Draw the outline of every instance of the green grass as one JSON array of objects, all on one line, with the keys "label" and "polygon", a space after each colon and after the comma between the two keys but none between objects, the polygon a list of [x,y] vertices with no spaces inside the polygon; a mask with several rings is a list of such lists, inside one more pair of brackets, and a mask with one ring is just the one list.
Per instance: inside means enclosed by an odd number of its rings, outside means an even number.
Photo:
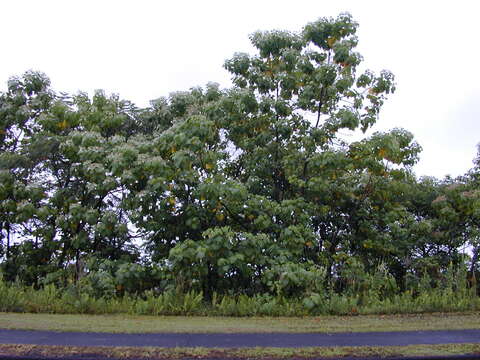
[{"label": "green grass", "polygon": [[475,312],[470,313],[444,313],[401,315],[370,315],[346,316],[292,317],[244,317],[240,318],[228,317],[143,316],[127,315],[72,315],[52,314],[0,313],[0,329],[10,329],[68,331],[128,333],[180,332],[203,333],[232,333],[291,332],[359,332],[382,331],[432,330],[465,329],[480,329],[480,313]]},{"label": "green grass", "polygon": [[294,349],[290,348],[248,348],[228,349],[216,348],[212,349],[204,348],[171,348],[173,349],[146,347],[142,348],[126,347],[76,347],[54,346],[22,345],[0,345],[0,355],[17,356],[47,356],[51,358],[62,358],[66,356],[70,358],[81,358],[85,359],[87,355],[92,358],[99,357],[107,358],[111,357],[125,359],[151,359],[155,360],[191,358],[200,359],[297,359],[323,358],[362,357],[424,356],[438,356],[472,354],[480,354],[480,344],[449,344],[447,345],[425,345],[386,347],[314,347]]}]

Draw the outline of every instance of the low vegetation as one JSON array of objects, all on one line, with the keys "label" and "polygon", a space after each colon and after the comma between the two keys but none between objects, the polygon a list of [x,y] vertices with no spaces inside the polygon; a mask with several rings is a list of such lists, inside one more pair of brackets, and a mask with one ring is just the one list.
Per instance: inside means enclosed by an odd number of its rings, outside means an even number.
[{"label": "low vegetation", "polygon": [[408,288],[403,292],[388,292],[385,288],[385,275],[371,276],[357,276],[362,281],[359,288],[355,283],[353,289],[346,288],[345,294],[339,294],[333,291],[322,294],[316,294],[285,297],[280,295],[261,294],[252,296],[244,295],[218,295],[214,293],[210,300],[200,292],[191,291],[186,293],[173,290],[162,292],[147,291],[142,294],[135,295],[125,294],[121,296],[96,296],[88,285],[75,284],[59,289],[52,283],[36,290],[34,287],[0,281],[0,312],[19,312],[61,314],[109,314],[227,316],[290,316],[323,315],[395,314],[439,312],[480,311],[480,299],[466,281],[466,273],[455,271],[451,267],[439,282],[425,276],[418,286]]},{"label": "low vegetation", "polygon": [[162,348],[104,347],[76,347],[54,346],[22,345],[0,345],[0,355],[35,357],[62,358],[76,359],[94,358],[145,359],[159,360],[170,359],[294,359],[305,359],[316,358],[337,359],[345,357],[377,357],[414,356],[438,356],[476,354],[480,354],[480,344],[450,344],[446,345],[422,345],[395,347],[319,347],[293,349],[289,348],[253,348],[227,349],[217,348],[213,349],[203,348]]}]

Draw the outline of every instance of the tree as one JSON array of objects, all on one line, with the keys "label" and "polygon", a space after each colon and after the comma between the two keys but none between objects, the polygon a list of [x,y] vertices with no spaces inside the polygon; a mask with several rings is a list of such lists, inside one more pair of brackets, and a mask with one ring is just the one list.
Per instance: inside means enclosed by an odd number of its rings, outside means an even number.
[{"label": "tree", "polygon": [[[207,298],[216,293],[253,294],[258,292],[301,297],[334,291],[353,293],[376,281],[378,293],[385,294],[398,290],[392,278],[404,289],[406,277],[441,274],[451,265],[462,265],[459,247],[470,244],[478,255],[478,158],[470,174],[456,180],[416,179],[411,170],[421,150],[410,132],[401,129],[375,133],[358,141],[348,142],[343,134],[350,131],[365,132],[375,126],[385,99],[396,90],[391,72],[360,71],[362,56],[356,52],[358,24],[347,13],[334,18],[322,18],[305,26],[300,32],[275,31],[257,32],[249,37],[257,52],[253,55],[238,53],[224,63],[232,75],[233,88],[224,90],[212,83],[152,101],[149,107],[140,109],[116,96],[97,91],[92,98],[82,93],[72,96],[53,92],[45,75],[32,72],[11,80],[8,91],[0,95],[0,223],[2,231],[2,270],[10,281],[22,273],[22,280],[29,284],[77,282],[86,272],[90,272],[87,282],[95,295],[116,293],[143,291],[149,287],[158,289],[201,290]],[[105,274],[105,287],[94,285]],[[479,257],[474,254],[471,267],[473,273]]]},{"label": "tree", "polygon": [[[108,176],[114,163],[111,155],[116,144],[124,142],[129,135],[134,110],[130,104],[119,100],[116,96],[108,98],[101,92],[97,93],[91,101],[83,94],[72,97],[58,95],[49,89],[49,81],[44,75],[28,72],[21,78],[14,78],[10,81],[8,93],[2,95],[0,118],[2,122],[4,139],[1,155],[2,177],[3,182],[0,204],[3,210],[3,227],[7,239],[5,267],[14,269],[5,271],[8,278],[14,278],[20,274],[27,283],[34,283],[58,269],[67,269],[71,263],[75,264],[74,277],[78,277],[80,270],[80,260],[85,254],[96,252],[110,258],[117,258],[122,255],[128,239],[127,219],[120,205],[122,189],[117,179]],[[9,240],[12,235],[22,240],[12,247]]]},{"label": "tree", "polygon": [[[252,284],[255,278],[261,280],[264,272],[292,263],[327,267],[327,277],[332,278],[341,253],[347,256],[356,255],[359,222],[353,222],[362,203],[369,200],[376,189],[373,179],[403,177],[402,168],[414,164],[420,149],[408,132],[401,130],[378,134],[362,142],[348,144],[342,140],[339,131],[343,129],[365,131],[375,123],[385,96],[394,91],[393,75],[385,70],[378,77],[370,71],[357,75],[357,69],[362,57],[353,50],[357,44],[356,31],[357,25],[347,13],[335,19],[324,18],[306,26],[300,34],[281,31],[257,32],[250,37],[258,51],[258,55],[237,54],[224,65],[232,73],[235,86],[219,101],[215,115],[215,127],[225,142],[224,161],[220,156],[215,167],[223,170],[215,180],[215,197],[222,214],[222,224],[212,226],[204,235],[187,243],[180,242],[172,251],[174,265],[180,254],[191,253],[186,263],[181,263],[180,268],[196,263],[204,270],[199,281],[215,282],[230,278],[238,284]],[[231,238],[229,251],[218,251],[226,237]],[[207,262],[203,262],[203,252],[211,255]],[[254,238],[254,251],[247,245]],[[238,262],[249,264],[245,270]]]},{"label": "tree", "polygon": [[[49,88],[49,81],[45,74],[28,72],[22,77],[16,77],[9,80],[7,92],[0,94],[0,175],[1,179],[0,192],[0,224],[1,248],[6,261],[2,265],[7,279],[14,279],[22,267],[26,278],[35,278],[35,274],[27,268],[29,263],[37,262],[45,256],[48,250],[38,248],[38,239],[33,233],[32,228],[36,226],[35,210],[45,197],[44,190],[40,184],[35,170],[40,160],[38,156],[31,156],[30,145],[33,137],[39,126],[38,122],[41,114],[50,107],[55,97]],[[26,236],[29,240],[25,243],[19,244],[15,241],[20,236]],[[41,274],[50,271],[48,267],[42,266]]]}]

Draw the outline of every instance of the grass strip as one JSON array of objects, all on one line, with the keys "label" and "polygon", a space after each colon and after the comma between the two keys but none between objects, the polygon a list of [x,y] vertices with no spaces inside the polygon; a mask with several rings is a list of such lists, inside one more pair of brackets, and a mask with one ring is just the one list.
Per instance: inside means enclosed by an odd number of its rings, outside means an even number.
[{"label": "grass strip", "polygon": [[407,356],[436,356],[480,354],[480,344],[466,344],[421,345],[409,346],[373,347],[312,347],[295,349],[291,348],[265,348],[261,347],[251,348],[224,349],[220,348],[177,348],[169,349],[165,348],[143,347],[75,347],[28,345],[0,345],[0,356],[16,356],[60,358],[64,357],[75,358],[87,358],[150,359],[156,360],[193,358],[198,359],[288,359],[334,358],[349,357],[384,357]]},{"label": "grass strip", "polygon": [[119,315],[73,315],[49,314],[0,313],[0,329],[42,330],[66,332],[100,332],[123,333],[251,333],[278,332],[305,333],[395,331],[480,329],[480,313],[474,313],[444,313],[401,315],[369,315],[347,316],[291,317],[247,317],[243,318],[223,317],[149,316]]}]

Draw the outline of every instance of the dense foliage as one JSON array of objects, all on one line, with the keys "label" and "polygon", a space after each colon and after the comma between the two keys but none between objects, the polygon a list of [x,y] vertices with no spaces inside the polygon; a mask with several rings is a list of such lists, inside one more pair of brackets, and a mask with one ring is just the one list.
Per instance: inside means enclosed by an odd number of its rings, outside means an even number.
[{"label": "dense foliage", "polygon": [[366,131],[374,126],[386,97],[395,91],[394,76],[389,72],[359,71],[362,58],[355,50],[357,25],[347,13],[334,18],[323,18],[305,26],[301,32],[271,31],[254,33],[250,38],[257,51],[255,55],[236,53],[224,66],[232,75],[233,87],[224,91],[214,84],[151,101],[151,106],[142,110],[115,95],[109,96],[98,90],[91,99],[87,94],[69,95],[52,91],[47,76],[33,71],[11,79],[5,92],[0,93],[0,250],[2,279],[40,287],[50,284],[60,287],[74,286],[97,298],[110,298],[125,294],[202,292],[209,301],[218,294],[230,296],[263,294],[289,298],[301,298],[312,304],[335,294],[360,297],[373,291],[382,299],[419,288],[428,278],[434,288],[447,280],[448,269],[467,270],[468,285],[475,288],[479,262],[480,190],[480,157],[471,171],[459,179],[416,178],[411,170],[422,150],[407,130],[399,129],[376,133],[359,141],[345,141],[345,132]]}]

